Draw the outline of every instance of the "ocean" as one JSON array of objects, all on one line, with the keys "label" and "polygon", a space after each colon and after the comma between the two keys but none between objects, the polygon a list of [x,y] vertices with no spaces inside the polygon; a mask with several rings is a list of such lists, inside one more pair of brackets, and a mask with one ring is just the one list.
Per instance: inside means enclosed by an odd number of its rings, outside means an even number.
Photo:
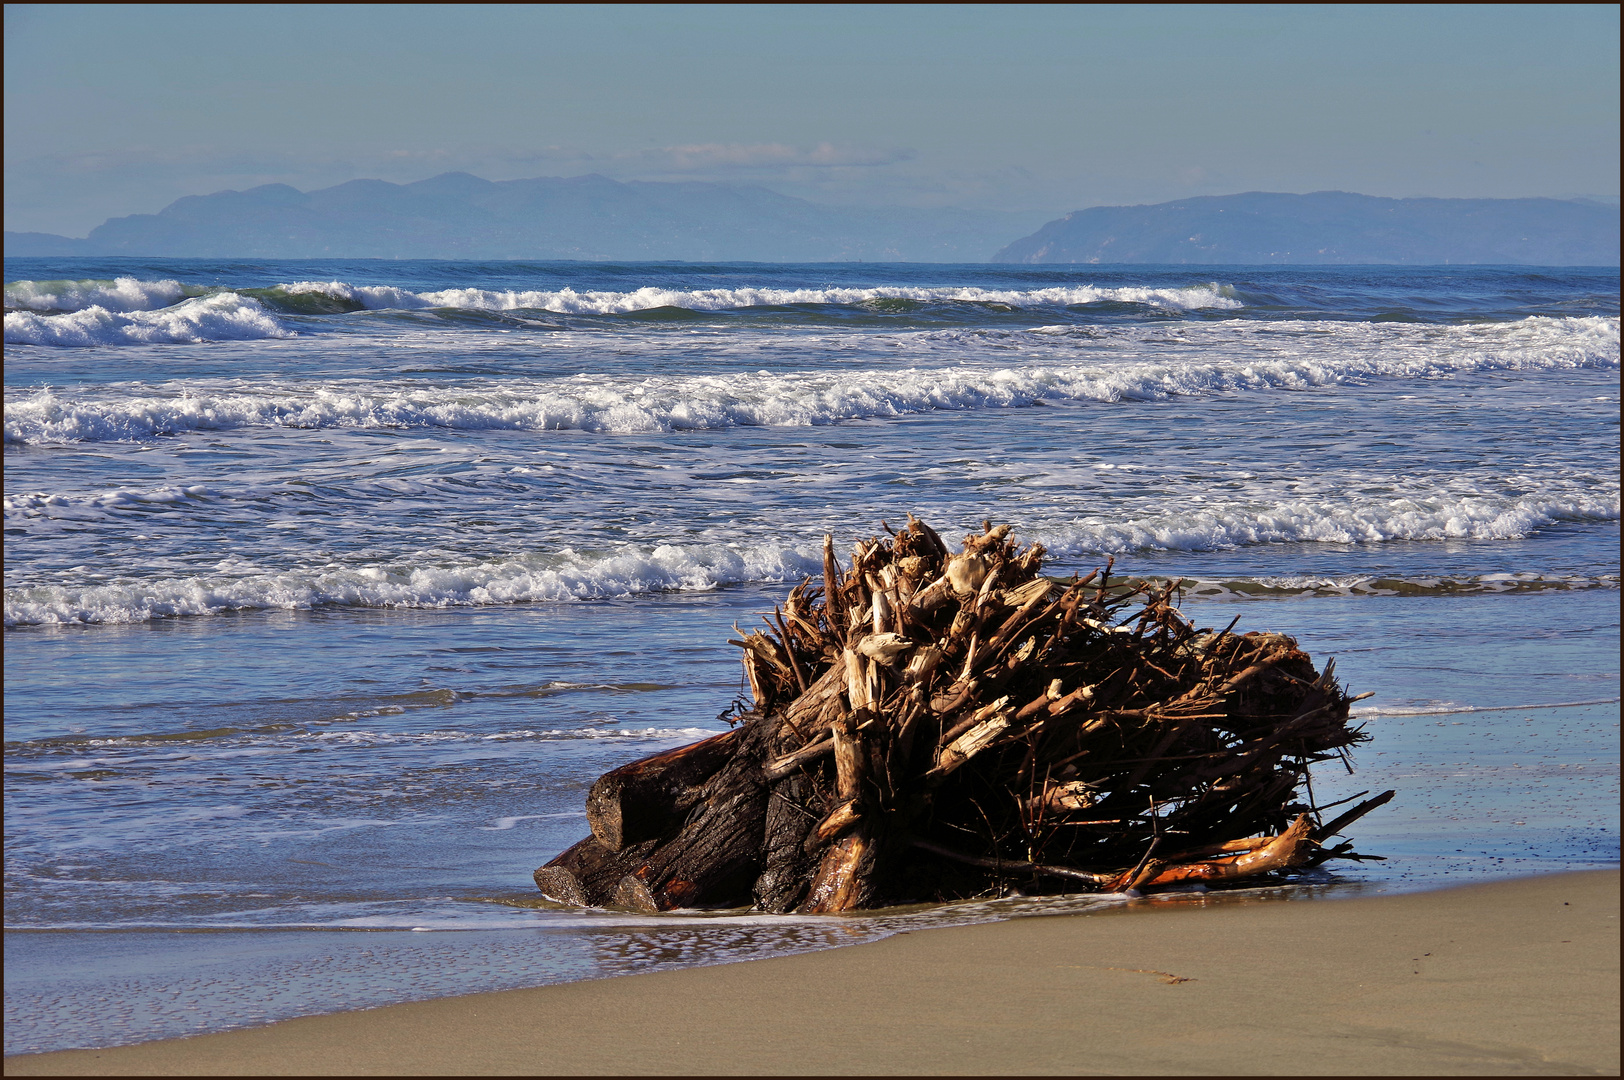
[{"label": "ocean", "polygon": [[1114,556],[1119,574],[1187,578],[1185,612],[1200,625],[1292,633],[1320,664],[1333,656],[1371,742],[1314,781],[1320,801],[1395,787],[1399,797],[1354,828],[1359,850],[1386,857],[1235,895],[1298,902],[1619,864],[1619,272],[1615,269],[1451,267],[1084,267],[7,259],[5,263],[5,1052],[114,1045],[401,1001],[824,948],[918,927],[1083,909],[1121,897],[1019,898],[837,917],[578,911],[541,900],[530,872],[587,832],[582,799],[592,779],[613,766],[726,729],[719,717],[745,689],[732,637],[820,564],[825,533],[843,548],[915,513],[952,540],[988,518],[1049,549],[1049,573],[1086,572]]}]

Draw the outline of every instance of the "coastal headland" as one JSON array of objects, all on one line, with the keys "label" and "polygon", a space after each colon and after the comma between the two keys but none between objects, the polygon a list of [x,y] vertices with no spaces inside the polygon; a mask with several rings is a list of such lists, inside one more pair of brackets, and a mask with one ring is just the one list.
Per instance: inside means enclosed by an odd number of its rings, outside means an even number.
[{"label": "coastal headland", "polygon": [[293,1020],[258,1028],[102,1050],[67,1051],[7,1058],[7,1075],[718,1074],[1208,1074],[1617,1075],[1620,1065],[1619,873],[1600,871],[1527,878],[1430,892],[1336,900],[1258,902],[1209,894],[1141,902],[1106,912],[915,932],[849,948],[772,959],[414,1003]]}]

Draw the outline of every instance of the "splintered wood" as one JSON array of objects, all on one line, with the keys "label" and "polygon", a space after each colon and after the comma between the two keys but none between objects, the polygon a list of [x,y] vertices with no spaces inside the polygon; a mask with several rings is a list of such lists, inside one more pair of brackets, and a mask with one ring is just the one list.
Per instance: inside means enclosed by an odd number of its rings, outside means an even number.
[{"label": "splintered wood", "polygon": [[651,910],[752,905],[767,912],[823,912],[1021,892],[1120,891],[1244,879],[1358,855],[1329,838],[1394,794],[1386,791],[1326,822],[1308,794],[1308,768],[1368,738],[1348,724],[1349,696],[1285,635],[1197,630],[1174,607],[1179,583],[1111,582],[1111,566],[1063,583],[1039,576],[1042,546],[1016,547],[1005,524],[968,537],[955,554],[930,527],[911,517],[905,530],[857,544],[843,572],[826,537],[822,586],[806,580],[756,630],[737,639],[754,704],[728,733],[620,767],[597,780],[586,800],[592,834],[535,872],[540,891],[559,902]]}]

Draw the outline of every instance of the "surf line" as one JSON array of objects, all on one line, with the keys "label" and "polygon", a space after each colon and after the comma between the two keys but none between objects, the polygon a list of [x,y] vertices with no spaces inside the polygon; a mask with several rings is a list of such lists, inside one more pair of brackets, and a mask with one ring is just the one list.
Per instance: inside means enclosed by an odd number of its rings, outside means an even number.
[{"label": "surf line", "polygon": [[1352,715],[1357,717],[1449,715],[1482,712],[1532,710],[1619,703],[1622,699],[1618,697],[1582,701],[1499,706],[1468,706],[1408,709],[1397,708],[1385,709],[1380,707],[1352,710]]}]

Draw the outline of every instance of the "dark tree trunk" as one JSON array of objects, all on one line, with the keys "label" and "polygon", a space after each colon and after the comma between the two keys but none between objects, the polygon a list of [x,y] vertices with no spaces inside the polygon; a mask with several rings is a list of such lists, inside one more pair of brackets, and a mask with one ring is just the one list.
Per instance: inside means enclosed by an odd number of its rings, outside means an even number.
[{"label": "dark tree trunk", "polygon": [[611,851],[619,851],[643,841],[673,835],[681,828],[690,810],[702,798],[702,785],[731,759],[743,729],[735,729],[703,741],[657,754],[615,769],[599,778],[588,792],[586,807],[589,825],[598,842]]},{"label": "dark tree trunk", "polygon": [[763,867],[754,889],[757,906],[767,912],[784,913],[792,911],[802,901],[819,860],[804,850],[807,839],[818,825],[824,800],[810,775],[792,774],[772,788],[764,824]]},{"label": "dark tree trunk", "polygon": [[588,836],[534,872],[534,878],[539,890],[546,896],[560,902],[588,906],[604,906],[611,902],[622,878],[636,870],[659,843],[658,839],[646,841],[623,852],[612,852],[592,836]]},{"label": "dark tree trunk", "polygon": [[668,840],[661,841],[626,872],[642,882],[656,910],[701,906],[726,907],[747,905],[752,901],[751,888],[759,874],[768,795],[762,771],[760,745],[764,720],[757,716],[738,731],[733,758],[701,786],[698,799],[680,830]]}]

